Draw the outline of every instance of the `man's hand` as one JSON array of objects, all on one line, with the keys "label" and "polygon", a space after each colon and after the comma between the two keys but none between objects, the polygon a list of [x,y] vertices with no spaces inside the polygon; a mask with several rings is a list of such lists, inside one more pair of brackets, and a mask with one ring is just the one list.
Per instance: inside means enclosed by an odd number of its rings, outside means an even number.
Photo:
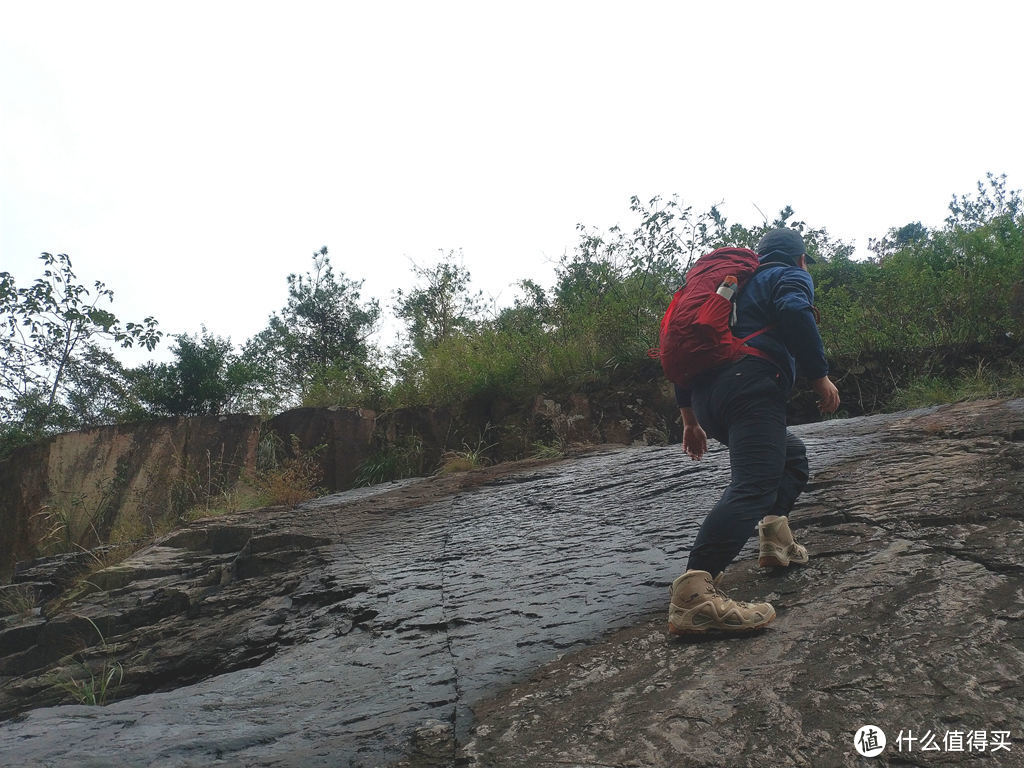
[{"label": "man's hand", "polygon": [[814,391],[819,395],[819,409],[821,413],[830,414],[836,411],[840,403],[839,393],[836,387],[827,376],[811,381]]},{"label": "man's hand", "polygon": [[700,460],[707,450],[707,437],[705,432],[699,424],[693,424],[684,426],[683,439],[683,449],[692,460]]},{"label": "man's hand", "polygon": [[705,432],[698,422],[696,415],[691,407],[681,407],[680,412],[684,428],[682,445],[685,452],[694,460],[699,460],[707,450],[707,437]]}]

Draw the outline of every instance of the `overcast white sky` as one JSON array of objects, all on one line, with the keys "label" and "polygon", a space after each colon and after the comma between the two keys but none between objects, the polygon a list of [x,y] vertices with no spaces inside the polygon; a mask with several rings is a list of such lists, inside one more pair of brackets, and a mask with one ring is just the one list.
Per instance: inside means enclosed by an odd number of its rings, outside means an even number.
[{"label": "overcast white sky", "polygon": [[287,273],[307,271],[312,252],[326,243],[336,267],[384,301],[410,281],[409,259],[429,264],[441,250],[461,249],[476,286],[505,303],[515,294],[510,284],[527,276],[549,285],[553,261],[573,245],[578,222],[603,228],[628,220],[628,197],[678,194],[701,209],[723,200],[728,218],[750,224],[791,202],[800,218],[858,245],[912,220],[939,225],[952,194],[971,192],[988,171],[1008,174],[1011,188],[1024,187],[1024,148],[1021,141],[1024,4],[1017,2],[553,2],[66,2],[0,2],[0,268],[26,283],[38,275],[39,252],[68,252],[81,279],[103,279],[115,292],[114,312],[127,321],[154,314],[168,334],[207,328],[240,344],[285,303]]}]

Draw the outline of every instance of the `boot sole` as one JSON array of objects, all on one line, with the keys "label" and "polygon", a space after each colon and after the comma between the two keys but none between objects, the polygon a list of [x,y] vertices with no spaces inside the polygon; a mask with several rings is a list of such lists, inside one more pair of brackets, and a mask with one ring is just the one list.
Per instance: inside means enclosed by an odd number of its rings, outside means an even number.
[{"label": "boot sole", "polygon": [[788,567],[791,565],[806,565],[808,561],[787,560],[785,562],[774,556],[763,556],[759,558],[758,563],[759,567]]},{"label": "boot sole", "polygon": [[725,635],[749,633],[765,628],[769,624],[773,622],[777,615],[773,614],[772,616],[762,623],[746,627],[712,627],[705,629],[681,629],[676,627],[670,622],[668,625],[668,634],[676,636],[711,635]]},{"label": "boot sole", "polygon": [[759,567],[787,567],[791,565],[806,565],[810,560],[798,560],[790,558],[782,559],[774,555],[760,555],[758,562]]}]

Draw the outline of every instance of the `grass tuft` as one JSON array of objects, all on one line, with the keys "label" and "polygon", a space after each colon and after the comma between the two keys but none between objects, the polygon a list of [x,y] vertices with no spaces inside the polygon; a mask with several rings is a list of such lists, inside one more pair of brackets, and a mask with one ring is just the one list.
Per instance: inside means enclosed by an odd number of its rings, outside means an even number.
[{"label": "grass tuft", "polygon": [[102,633],[93,621],[87,617],[83,617],[92,625],[100,639],[100,647],[105,656],[97,667],[89,664],[82,658],[77,662],[78,673],[58,683],[59,687],[71,696],[78,704],[97,706],[103,706],[122,683],[125,675],[123,665],[113,659],[112,653],[113,649],[107,643]]},{"label": "grass tuft", "polygon": [[272,465],[257,472],[254,481],[256,488],[269,505],[293,505],[323,495],[327,492],[319,485],[323,480],[323,469],[320,463],[319,456],[326,446],[322,444],[311,450],[302,451],[297,435],[290,435],[291,449],[289,454],[279,459],[276,451]]},{"label": "grass tuft", "polygon": [[539,459],[553,459],[562,458],[567,455],[567,447],[562,440],[550,443],[534,442],[531,447],[530,458]]},{"label": "grass tuft", "polygon": [[354,483],[355,487],[364,487],[423,474],[424,454],[424,443],[417,434],[405,436],[392,443],[385,445],[359,465]]},{"label": "grass tuft", "polygon": [[28,585],[16,585],[10,588],[4,589],[0,596],[0,607],[9,616],[23,617],[32,614],[38,604],[38,597],[34,588]]},{"label": "grass tuft", "polygon": [[[462,451],[447,451],[442,454],[441,465],[437,474],[447,474],[475,469],[488,466],[493,463],[487,453],[498,444],[494,443],[485,445],[485,438],[481,435],[476,445],[472,446],[464,442]],[[490,430],[490,423],[484,427],[484,433]]]},{"label": "grass tuft", "polygon": [[952,377],[924,375],[915,378],[897,391],[891,402],[892,410],[901,410],[962,401],[992,398],[1007,398],[1024,396],[1024,368],[1013,363],[998,369],[981,360],[974,369],[962,370]]}]

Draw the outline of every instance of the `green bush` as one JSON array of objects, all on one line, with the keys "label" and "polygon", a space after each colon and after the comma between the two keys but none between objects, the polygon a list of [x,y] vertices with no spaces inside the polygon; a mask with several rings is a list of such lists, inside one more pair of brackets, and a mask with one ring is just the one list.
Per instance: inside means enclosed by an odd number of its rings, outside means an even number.
[{"label": "green bush", "polygon": [[[559,261],[550,288],[525,279],[514,305],[487,313],[456,253],[447,253],[435,266],[413,266],[414,285],[395,293],[394,314],[406,323],[404,341],[385,356],[367,341],[381,313],[377,301],[361,302],[361,282],[334,273],[325,248],[315,253],[311,273],[288,276],[288,304],[236,356],[229,341],[209,334],[177,336],[176,364],[124,371],[110,353],[88,344],[69,352],[52,341],[70,338],[64,317],[46,315],[51,330],[23,349],[15,334],[25,318],[31,318],[46,281],[19,288],[9,273],[0,273],[0,309],[7,390],[0,392],[0,455],[44,434],[117,419],[139,418],[141,407],[167,414],[210,413],[239,408],[265,412],[296,404],[361,406],[379,410],[408,405],[461,406],[500,401],[525,402],[540,394],[579,390],[657,372],[646,352],[657,345],[660,318],[691,264],[701,254],[725,245],[752,247],[766,230],[784,225],[799,230],[817,263],[812,266],[826,355],[863,411],[905,403],[957,397],[980,360],[995,361],[1019,348],[1024,335],[1024,216],[1020,192],[1006,189],[1006,177],[989,175],[972,194],[953,197],[945,224],[931,229],[913,221],[871,243],[872,258],[854,262],[850,245],[796,219],[790,206],[755,227],[727,222],[716,206],[700,214],[677,199],[630,200],[631,226],[600,231],[580,225],[577,245]],[[117,325],[114,317],[93,307],[68,316],[94,337],[152,346],[159,337],[154,323]],[[415,450],[381,455],[364,467],[366,482],[413,472]],[[67,257],[46,257],[76,285]],[[1010,375],[997,365],[987,377]]]},{"label": "green bush", "polygon": [[368,486],[409,477],[424,475],[424,444],[420,437],[413,434],[399,439],[382,447],[359,466],[354,485],[358,487]]},{"label": "green bush", "polygon": [[988,398],[1024,397],[1024,369],[1018,364],[1010,364],[999,368],[980,362],[974,369],[963,369],[951,376],[946,377],[927,374],[913,378],[896,392],[891,403],[893,409],[914,408],[946,403]]},{"label": "green bush", "polygon": [[945,228],[930,231],[918,224],[892,230],[886,238],[872,246],[876,257],[862,263],[839,258],[811,267],[817,283],[816,301],[822,312],[822,333],[829,356],[847,368],[883,355],[910,354],[919,359],[923,373],[942,356],[966,354],[976,345],[1020,339],[1024,333],[1024,315],[1020,300],[1024,283],[1024,221],[1019,193],[1006,193],[1004,178],[989,176],[987,185],[979,184],[977,197],[954,198]]}]

